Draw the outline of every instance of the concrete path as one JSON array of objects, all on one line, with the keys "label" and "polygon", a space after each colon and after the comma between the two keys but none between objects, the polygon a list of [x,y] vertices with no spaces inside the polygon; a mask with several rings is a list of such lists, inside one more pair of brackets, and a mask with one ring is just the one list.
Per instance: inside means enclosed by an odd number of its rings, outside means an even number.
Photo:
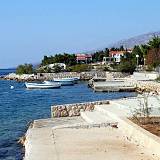
[{"label": "concrete path", "polygon": [[[160,158],[156,157],[152,149],[154,149],[155,153],[159,153],[159,138],[151,134],[146,131],[140,131],[144,129],[133,126],[127,121],[123,121],[123,117],[124,118],[131,114],[129,108],[137,104],[136,100],[133,99],[129,100],[119,100],[111,101],[111,103],[106,105],[96,105],[94,111],[90,112],[81,112],[82,117],[60,118],[41,120],[34,121],[33,128],[29,129],[26,136],[25,147],[26,151],[25,156],[25,160],[107,160],[159,160]],[[96,125],[96,124],[109,123],[118,123],[118,128],[112,128],[111,126],[107,125],[103,127]],[[142,140],[148,145],[137,145],[131,142],[130,136],[131,138],[135,137],[138,142]],[[91,125],[89,124],[95,124],[95,126]]]},{"label": "concrete path", "polygon": [[149,155],[145,149],[135,145],[126,140],[118,129],[108,127],[106,128],[101,128],[79,129],[68,129],[70,128],[52,130],[51,128],[36,128],[32,129],[32,133],[30,136],[30,148],[28,156],[26,155],[25,160],[107,160],[105,159],[112,160],[158,160],[153,155]]}]

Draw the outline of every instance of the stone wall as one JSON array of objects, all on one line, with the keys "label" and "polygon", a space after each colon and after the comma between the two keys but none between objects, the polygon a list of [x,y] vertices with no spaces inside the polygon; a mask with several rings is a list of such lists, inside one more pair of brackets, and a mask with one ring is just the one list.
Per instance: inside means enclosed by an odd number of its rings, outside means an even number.
[{"label": "stone wall", "polygon": [[130,78],[126,79],[126,80],[136,86],[138,92],[154,92],[158,94],[159,93],[160,95],[160,83],[159,83],[155,81],[138,81],[134,79]]},{"label": "stone wall", "polygon": [[74,72],[62,72],[60,73],[37,73],[37,79],[42,79],[53,80],[55,78],[66,78],[79,77],[80,79],[80,73]]},{"label": "stone wall", "polygon": [[109,101],[108,100],[104,100],[102,101],[97,101],[91,102],[81,103],[69,104],[59,105],[51,106],[51,115],[53,118],[60,117],[67,117],[80,116],[80,112],[83,111],[90,111],[94,110],[95,105],[105,104],[109,104]]},{"label": "stone wall", "polygon": [[88,72],[83,72],[79,73],[75,72],[70,72],[54,73],[38,73],[37,76],[38,79],[46,79],[53,80],[55,78],[66,78],[77,77],[83,80],[88,80],[92,78],[96,75],[99,77],[106,77],[106,72],[102,71],[92,71]]}]

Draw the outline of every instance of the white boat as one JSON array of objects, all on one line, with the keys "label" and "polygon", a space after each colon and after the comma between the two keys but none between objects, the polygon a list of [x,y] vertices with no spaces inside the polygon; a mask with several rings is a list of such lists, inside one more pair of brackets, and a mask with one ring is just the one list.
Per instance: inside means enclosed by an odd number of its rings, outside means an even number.
[{"label": "white boat", "polygon": [[62,86],[70,85],[74,85],[75,81],[74,82],[74,78],[54,78],[54,82],[58,82],[61,83]]},{"label": "white boat", "polygon": [[51,85],[58,84],[61,86],[61,83],[53,81],[45,81],[42,83]]},{"label": "white boat", "polygon": [[26,88],[31,89],[49,89],[60,88],[61,86],[61,84],[59,83],[55,83],[55,82],[51,84],[43,83],[25,83]]}]

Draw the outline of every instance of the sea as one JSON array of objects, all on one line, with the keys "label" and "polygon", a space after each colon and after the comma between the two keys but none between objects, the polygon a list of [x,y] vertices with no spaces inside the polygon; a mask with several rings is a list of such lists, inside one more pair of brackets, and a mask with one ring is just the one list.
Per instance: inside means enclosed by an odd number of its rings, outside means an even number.
[{"label": "sea", "polygon": [[[95,92],[90,88],[88,88],[86,82],[80,82],[72,86],[65,86],[60,89],[33,90],[27,90],[24,85],[24,83],[14,81],[0,80],[0,160],[22,160],[24,153],[24,148],[17,143],[20,137],[24,135],[30,122],[36,119],[49,118],[50,116],[50,111],[51,105],[76,103],[92,101],[118,99],[124,97],[131,97],[136,96],[136,93],[120,92],[121,93],[115,92]],[[15,70],[7,69],[5,70],[0,70],[0,75],[5,75],[12,72],[15,72]],[[14,86],[14,90],[10,88],[11,85]]]}]

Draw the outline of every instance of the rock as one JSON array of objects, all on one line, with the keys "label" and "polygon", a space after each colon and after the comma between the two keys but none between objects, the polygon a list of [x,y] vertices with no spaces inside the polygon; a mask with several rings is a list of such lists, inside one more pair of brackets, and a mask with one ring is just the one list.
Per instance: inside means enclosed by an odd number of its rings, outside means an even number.
[{"label": "rock", "polygon": [[61,116],[61,112],[57,109],[56,111],[55,109],[52,115],[54,118],[59,117]]},{"label": "rock", "polygon": [[75,111],[71,110],[69,112],[69,117],[70,117],[74,116],[74,112]]},{"label": "rock", "polygon": [[61,117],[67,117],[68,116],[68,112],[66,110],[62,110],[61,113]]},{"label": "rock", "polygon": [[19,138],[18,143],[23,145],[24,146],[26,140],[26,136],[23,136]]}]

